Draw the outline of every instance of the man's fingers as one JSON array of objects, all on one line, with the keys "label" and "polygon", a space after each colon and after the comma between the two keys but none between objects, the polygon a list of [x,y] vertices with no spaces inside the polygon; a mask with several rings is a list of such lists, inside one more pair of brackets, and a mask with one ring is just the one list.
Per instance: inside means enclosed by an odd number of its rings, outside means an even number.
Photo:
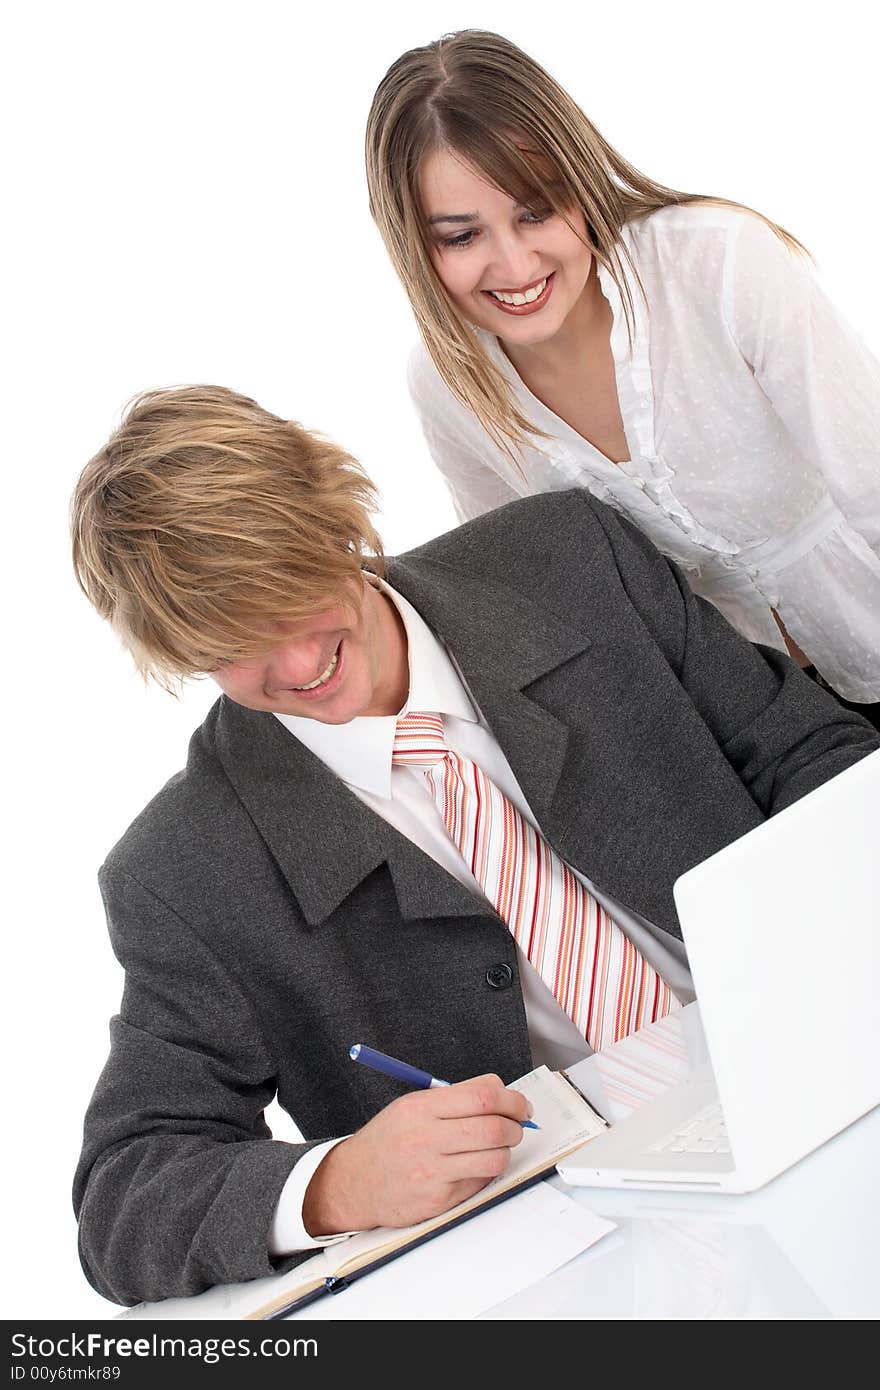
[{"label": "man's fingers", "polygon": [[485,1150],[476,1150],[447,1155],[444,1161],[444,1177],[451,1183],[467,1180],[480,1180],[482,1185],[494,1178],[501,1176],[510,1165],[511,1153],[510,1148],[501,1147]]},{"label": "man's fingers", "polygon": [[521,1093],[505,1087],[499,1077],[489,1074],[430,1092],[435,1104],[434,1113],[440,1117],[452,1119],[479,1116],[504,1116],[518,1123],[531,1117],[531,1105]]},{"label": "man's fingers", "polygon": [[502,1115],[480,1115],[475,1117],[451,1118],[442,1126],[442,1152],[449,1155],[467,1152],[504,1148],[510,1149],[522,1142],[524,1132],[520,1123]]}]

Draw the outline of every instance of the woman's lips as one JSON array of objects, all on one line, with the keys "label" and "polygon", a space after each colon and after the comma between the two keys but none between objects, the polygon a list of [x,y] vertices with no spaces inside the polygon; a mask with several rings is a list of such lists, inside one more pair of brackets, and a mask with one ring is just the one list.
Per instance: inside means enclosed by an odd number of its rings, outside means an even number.
[{"label": "woman's lips", "polygon": [[531,302],[520,304],[508,304],[497,298],[497,293],[503,293],[507,294],[522,293],[541,283],[540,279],[526,286],[520,291],[483,291],[484,296],[491,302],[494,307],[506,314],[516,316],[524,316],[538,311],[545,306],[552,292],[555,276],[555,271],[547,276],[543,290],[540,295]]}]

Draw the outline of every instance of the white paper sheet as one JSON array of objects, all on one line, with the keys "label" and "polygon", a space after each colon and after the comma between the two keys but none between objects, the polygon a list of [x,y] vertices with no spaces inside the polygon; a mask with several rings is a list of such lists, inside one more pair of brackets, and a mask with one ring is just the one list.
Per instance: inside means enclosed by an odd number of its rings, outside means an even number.
[{"label": "white paper sheet", "polygon": [[543,1278],[614,1229],[614,1223],[598,1217],[546,1182],[541,1182],[405,1254],[368,1274],[337,1295],[327,1295],[292,1315],[289,1320],[368,1320],[471,1319]]}]

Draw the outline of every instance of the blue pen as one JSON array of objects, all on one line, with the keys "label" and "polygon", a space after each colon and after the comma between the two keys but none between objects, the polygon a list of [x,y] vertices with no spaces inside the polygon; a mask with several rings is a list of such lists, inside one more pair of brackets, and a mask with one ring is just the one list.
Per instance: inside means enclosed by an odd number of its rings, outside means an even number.
[{"label": "blue pen", "polygon": [[[426,1072],[363,1044],[355,1044],[348,1050],[351,1059],[412,1086],[423,1089],[446,1087],[452,1083],[434,1077]],[[539,1129],[538,1125],[529,1119],[520,1123],[526,1128]]]}]

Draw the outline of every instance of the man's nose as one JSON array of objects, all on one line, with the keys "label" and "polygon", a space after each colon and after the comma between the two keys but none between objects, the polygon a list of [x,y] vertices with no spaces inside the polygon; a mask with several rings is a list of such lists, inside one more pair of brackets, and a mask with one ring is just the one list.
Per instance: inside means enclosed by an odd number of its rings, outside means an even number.
[{"label": "man's nose", "polygon": [[270,661],[270,688],[281,688],[306,685],[321,675],[330,658],[325,659],[326,641],[319,638],[299,638],[273,650]]}]

